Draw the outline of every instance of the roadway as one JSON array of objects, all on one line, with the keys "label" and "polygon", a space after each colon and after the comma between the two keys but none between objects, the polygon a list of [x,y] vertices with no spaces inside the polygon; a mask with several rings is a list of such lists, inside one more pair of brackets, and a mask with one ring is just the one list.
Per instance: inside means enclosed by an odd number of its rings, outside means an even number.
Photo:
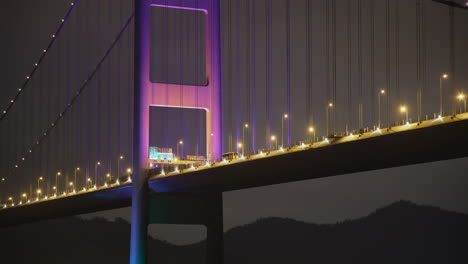
[{"label": "roadway", "polygon": [[[394,127],[389,130],[385,129],[372,131],[361,135],[352,135],[332,140],[327,140],[308,145],[302,144],[290,148],[261,153],[231,161],[225,161],[152,176],[149,180],[150,191],[155,194],[164,193],[216,193],[303,180],[342,175],[353,173],[466,157],[468,156],[468,112],[454,117],[447,117]],[[93,189],[59,197],[8,208],[0,210],[0,227],[14,225],[41,220],[125,207],[131,205],[131,183]]]}]

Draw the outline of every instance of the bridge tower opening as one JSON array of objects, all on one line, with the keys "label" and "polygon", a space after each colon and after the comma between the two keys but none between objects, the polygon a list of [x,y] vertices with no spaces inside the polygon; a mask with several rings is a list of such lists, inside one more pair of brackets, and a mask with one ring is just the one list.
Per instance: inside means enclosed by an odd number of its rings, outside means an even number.
[{"label": "bridge tower opening", "polygon": [[[142,85],[143,101],[139,103],[144,108],[140,115],[141,119],[140,140],[140,157],[146,159],[146,165],[149,161],[150,117],[151,109],[157,107],[185,108],[205,110],[204,124],[206,132],[203,149],[208,159],[219,159],[222,153],[221,146],[221,118],[220,57],[219,6],[219,0],[151,0],[149,8],[149,26],[146,30],[146,44],[143,51],[145,55],[141,70],[144,76]],[[195,45],[195,52],[188,52],[184,54],[173,52],[175,45],[180,45],[181,50],[192,49]],[[195,24],[186,28],[187,23],[177,23],[180,17]]]}]

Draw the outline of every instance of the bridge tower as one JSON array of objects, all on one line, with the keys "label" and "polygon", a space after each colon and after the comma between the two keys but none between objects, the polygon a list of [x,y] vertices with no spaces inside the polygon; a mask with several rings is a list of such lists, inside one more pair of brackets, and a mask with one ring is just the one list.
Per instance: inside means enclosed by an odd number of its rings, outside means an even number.
[{"label": "bridge tower", "polygon": [[[220,5],[219,0],[135,0],[135,61],[134,106],[133,171],[132,210],[130,264],[137,264],[146,263],[147,253],[147,228],[149,221],[150,207],[152,211],[156,205],[149,198],[147,183],[147,177],[145,173],[149,160],[149,136],[150,108],[155,106],[189,108],[202,109],[206,111],[206,129],[207,155],[212,159],[219,158],[221,154],[221,103],[220,98],[221,94],[220,85]],[[202,13],[205,17],[205,43],[206,85],[201,86],[163,83],[155,82],[151,77],[151,49],[154,48],[151,42],[151,28],[158,25],[152,25],[153,8],[162,8],[179,9]],[[211,235],[213,229],[208,227],[208,239],[215,237],[214,241],[219,244],[222,234],[222,214],[214,230],[218,230],[217,236]],[[222,254],[216,253],[211,262],[222,263]],[[222,205],[222,196],[218,194],[216,201],[212,204]],[[183,90],[183,95],[181,100],[181,90]],[[215,249],[221,245],[214,245]]]}]

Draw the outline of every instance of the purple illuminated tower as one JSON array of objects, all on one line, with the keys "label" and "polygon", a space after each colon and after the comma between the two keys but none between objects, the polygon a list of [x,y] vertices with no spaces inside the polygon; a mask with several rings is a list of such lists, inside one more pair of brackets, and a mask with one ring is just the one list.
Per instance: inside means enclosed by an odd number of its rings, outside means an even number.
[{"label": "purple illuminated tower", "polygon": [[[132,220],[130,264],[137,264],[146,263],[146,242],[148,219],[148,194],[147,179],[145,172],[149,159],[149,119],[150,107],[161,106],[204,109],[206,113],[206,138],[208,155],[212,160],[221,157],[221,141],[220,66],[220,35],[219,0],[135,0],[135,64],[134,111],[133,168]],[[150,53],[151,49],[150,34],[151,8],[172,8],[190,10],[204,13],[205,18],[206,46],[206,77],[208,81],[206,86],[182,85],[178,84],[174,85],[163,83],[154,83],[150,81]],[[181,90],[183,90],[183,98],[181,98]]]}]

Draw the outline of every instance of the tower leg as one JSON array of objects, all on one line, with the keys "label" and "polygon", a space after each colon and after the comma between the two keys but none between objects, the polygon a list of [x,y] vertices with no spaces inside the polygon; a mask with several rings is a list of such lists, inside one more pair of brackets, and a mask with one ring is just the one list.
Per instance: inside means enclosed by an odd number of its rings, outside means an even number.
[{"label": "tower leg", "polygon": [[223,215],[222,198],[222,194],[217,194],[211,202],[212,204],[211,212],[211,216],[206,226],[207,230],[206,249],[206,264],[220,264],[224,263],[224,244]]},{"label": "tower leg", "polygon": [[130,264],[147,264],[147,237],[148,215],[148,210],[147,187],[143,185],[140,190],[134,191],[132,198],[132,205],[131,228],[130,257]]},{"label": "tower leg", "polygon": [[130,264],[145,264],[147,261],[147,236],[148,214],[148,187],[147,178],[144,169],[147,158],[148,132],[145,128],[147,127],[149,112],[147,90],[145,86],[146,79],[148,75],[145,66],[148,59],[147,48],[149,44],[148,38],[149,18],[149,7],[150,1],[146,0],[135,0],[135,32],[134,71],[135,75],[134,82],[134,122],[133,145],[132,206],[131,229],[130,254]]}]

